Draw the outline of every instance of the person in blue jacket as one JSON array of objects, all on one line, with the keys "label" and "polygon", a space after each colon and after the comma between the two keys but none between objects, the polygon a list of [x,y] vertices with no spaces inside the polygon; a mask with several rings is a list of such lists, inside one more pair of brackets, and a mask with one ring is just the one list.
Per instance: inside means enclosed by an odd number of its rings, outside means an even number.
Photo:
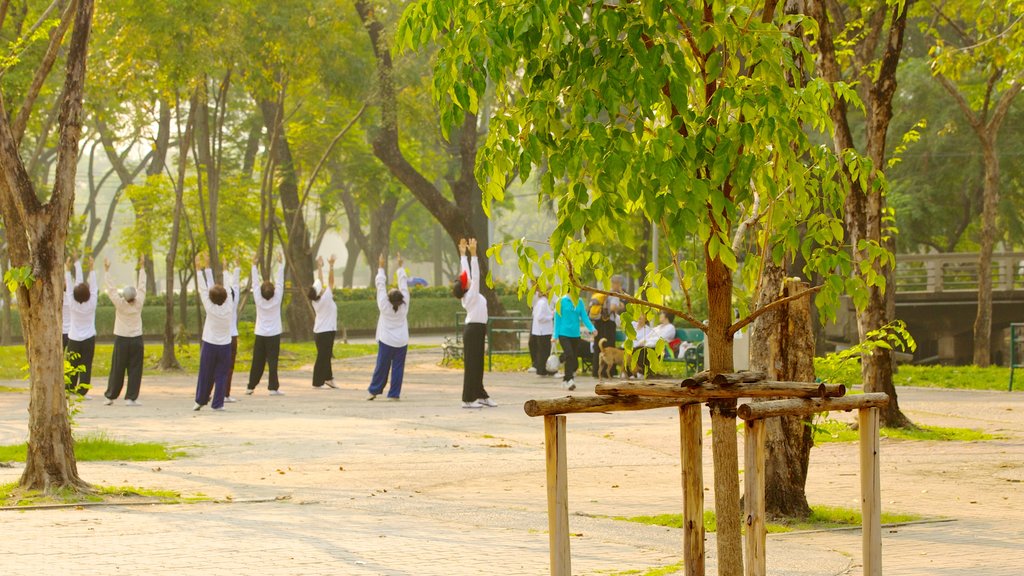
[{"label": "person in blue jacket", "polygon": [[589,317],[583,299],[579,297],[574,298],[567,294],[556,303],[553,339],[557,339],[561,346],[565,357],[565,366],[562,385],[563,389],[571,391],[576,389],[574,378],[575,373],[578,368],[578,359],[580,354],[586,352],[582,350],[583,343],[581,339],[581,325],[591,332],[596,331]]}]

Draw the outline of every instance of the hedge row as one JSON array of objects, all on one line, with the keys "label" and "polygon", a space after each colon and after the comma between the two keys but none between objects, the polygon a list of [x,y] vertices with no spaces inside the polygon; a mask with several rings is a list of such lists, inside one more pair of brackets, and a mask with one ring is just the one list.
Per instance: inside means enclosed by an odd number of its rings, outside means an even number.
[{"label": "hedge row", "polygon": [[[418,291],[413,293],[409,318],[410,328],[419,331],[439,331],[453,329],[457,312],[462,310],[460,303],[451,296],[439,297],[425,296]],[[375,330],[378,316],[376,300],[364,298],[360,300],[338,300],[339,329],[344,327],[351,333],[370,333]],[[147,301],[143,309],[143,322],[145,334],[152,337],[163,336],[165,309],[162,303]],[[112,336],[115,313],[114,307],[108,306],[97,306],[96,323],[97,331],[101,338]],[[526,313],[528,307],[519,301],[515,295],[506,295],[499,297],[509,313]],[[197,331],[196,314],[197,310],[194,300],[189,299],[187,331],[194,336]],[[249,301],[239,320],[251,323],[255,321],[255,308]],[[12,311],[12,335],[16,338],[21,338],[21,328],[17,309]],[[175,308],[176,323],[180,315],[180,309]]]}]

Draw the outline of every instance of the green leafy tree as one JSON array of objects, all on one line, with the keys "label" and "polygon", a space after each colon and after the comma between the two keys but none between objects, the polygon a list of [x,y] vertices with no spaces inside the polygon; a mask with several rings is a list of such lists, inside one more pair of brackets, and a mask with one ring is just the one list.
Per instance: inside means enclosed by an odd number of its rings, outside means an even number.
[{"label": "green leafy tree", "polygon": [[1000,131],[1014,101],[1024,87],[1024,27],[1020,24],[1024,13],[1024,1],[952,0],[943,3],[931,2],[924,3],[929,13],[934,14],[928,31],[933,41],[931,52],[933,76],[953,100],[975,135],[983,156],[984,175],[978,270],[978,308],[974,326],[974,365],[989,366],[991,359],[992,307],[992,255],[995,245],[1004,235],[998,231],[997,220],[1000,198],[1000,160],[997,147]]},{"label": "green leafy tree", "polygon": [[[871,163],[848,149],[839,155],[811,141],[806,130],[834,131],[828,112],[837,97],[857,103],[857,94],[846,84],[811,78],[805,85],[792,82],[815,64],[803,37],[787,31],[795,17],[783,16],[776,1],[755,1],[590,3],[568,0],[540,3],[523,1],[467,3],[450,0],[421,0],[408,6],[398,32],[398,43],[406,47],[437,43],[434,85],[443,123],[451,135],[466,115],[477,114],[484,95],[493,90],[487,141],[479,152],[476,174],[484,189],[485,206],[502,199],[509,173],[525,179],[539,169],[542,194],[556,201],[558,222],[546,255],[528,242],[515,247],[525,275],[533,276],[538,268],[540,286],[566,285],[570,291],[601,291],[580,282],[582,269],[592,269],[597,281],[605,280],[608,260],[587,243],[625,234],[637,214],[657,226],[675,266],[694,242],[699,248],[694,265],[702,270],[708,302],[706,322],[694,316],[691,309],[664,304],[671,289],[670,267],[650,267],[645,275],[642,296],[619,295],[634,305],[624,320],[643,307],[667,310],[706,332],[710,370],[717,373],[733,371],[733,337],[762,314],[788,300],[778,299],[752,311],[749,306],[763,265],[803,255],[808,276],[819,274],[825,282],[790,298],[804,298],[817,291],[817,304],[827,310],[845,289],[863,303],[869,286],[885,283],[870,259],[863,278],[851,276],[851,255],[845,250],[842,212],[849,184],[846,174],[866,185]],[[735,416],[735,401],[711,403],[720,574],[742,574]],[[885,261],[891,258],[884,246],[864,238],[861,250]],[[689,530],[683,538],[703,540],[699,530]],[[524,278],[524,292],[533,278]]]}]

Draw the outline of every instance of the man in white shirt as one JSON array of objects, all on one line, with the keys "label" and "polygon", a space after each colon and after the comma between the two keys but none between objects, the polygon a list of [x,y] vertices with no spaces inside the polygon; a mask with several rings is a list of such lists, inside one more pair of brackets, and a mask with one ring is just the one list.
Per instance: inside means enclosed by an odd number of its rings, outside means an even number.
[{"label": "man in white shirt", "polygon": [[138,399],[143,371],[144,349],[142,312],[146,294],[145,290],[147,278],[141,257],[135,269],[138,275],[137,286],[129,285],[120,290],[114,288],[109,274],[110,262],[105,259],[104,264],[106,291],[115,309],[114,345],[104,404],[109,406],[120,396],[124,383],[126,372],[128,379],[127,390],[125,394],[125,406],[139,406]]},{"label": "man in white shirt", "polygon": [[652,327],[646,321],[646,317],[641,315],[634,324],[636,336],[633,342],[633,354],[636,359],[634,371],[641,376],[647,376],[650,364],[648,354],[657,348],[659,342],[664,340],[667,344],[675,339],[676,331],[674,324],[674,314],[661,312],[658,324]]},{"label": "man in white shirt", "polygon": [[252,362],[246,394],[251,395],[262,378],[265,367],[269,368],[268,392],[273,396],[284,395],[279,389],[278,366],[282,330],[281,307],[284,294],[284,263],[280,253],[277,257],[277,267],[274,282],[262,281],[256,290],[257,281],[262,279],[254,262],[252,269],[252,280],[254,301],[256,308],[255,338]]},{"label": "man in white shirt", "polygon": [[[240,270],[237,266],[229,274],[226,270],[224,276],[224,285],[231,295],[234,301],[232,309],[231,332],[231,360],[226,378],[225,393],[225,403],[231,403],[238,402],[231,394],[231,387],[237,355],[238,331],[238,310],[241,297],[240,286]],[[213,286],[215,282],[212,268],[206,267],[204,273],[208,286]]]},{"label": "man in white shirt", "polygon": [[532,362],[532,371],[541,376],[550,376],[555,374],[547,372],[546,363],[551,353],[552,338],[554,323],[554,310],[547,295],[537,287],[532,308],[532,322],[529,340],[528,344]]},{"label": "man in white shirt", "polygon": [[376,365],[368,390],[369,394],[368,400],[373,400],[382,393],[390,372],[391,382],[388,393],[388,400],[395,401],[399,400],[404,378],[404,366],[409,343],[408,314],[410,296],[407,277],[400,254],[398,255],[397,288],[389,291],[387,287],[386,272],[386,257],[382,254],[379,258],[379,266],[375,281],[379,315],[376,332],[378,343],[378,353]]},{"label": "man in white shirt", "polygon": [[200,362],[196,390],[194,410],[198,411],[210,401],[212,383],[212,410],[223,411],[227,376],[231,361],[231,325],[235,315],[235,297],[220,284],[209,285],[203,270],[205,266],[205,257],[197,255],[195,264],[199,288],[199,294],[206,313],[200,351]]},{"label": "man in white shirt", "polygon": [[323,264],[322,256],[317,258],[318,273],[318,279],[310,289],[308,295],[312,303],[315,315],[313,332],[317,351],[316,360],[314,365],[312,386],[319,389],[337,388],[333,380],[333,372],[331,363],[333,356],[333,347],[337,329],[337,306],[334,299],[335,277],[334,269],[335,257],[332,253],[328,261],[330,270],[328,282],[324,283]]},{"label": "man in white shirt", "polygon": [[65,291],[70,291],[71,300],[69,310],[70,320],[68,350],[72,355],[70,362],[73,367],[81,367],[81,371],[74,373],[68,387],[82,396],[86,395],[91,385],[91,373],[96,341],[95,315],[97,302],[96,275],[93,266],[93,259],[90,255],[87,260],[89,271],[88,282],[83,282],[83,268],[81,260],[75,263],[75,282],[73,289],[70,283]]}]

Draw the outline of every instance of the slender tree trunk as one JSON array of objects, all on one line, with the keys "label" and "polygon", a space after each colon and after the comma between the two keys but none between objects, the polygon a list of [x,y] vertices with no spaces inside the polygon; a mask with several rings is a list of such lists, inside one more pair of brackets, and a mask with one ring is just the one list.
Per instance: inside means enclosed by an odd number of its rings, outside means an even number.
[{"label": "slender tree trunk", "polygon": [[987,367],[991,362],[992,306],[992,257],[997,234],[996,221],[999,199],[999,178],[1000,166],[994,138],[981,140],[985,170],[982,209],[980,246],[978,268],[978,297],[976,318],[974,324],[974,340],[973,361],[976,366]]},{"label": "slender tree trunk", "polygon": [[[771,380],[814,382],[814,332],[812,326],[810,296],[776,308],[762,315],[754,322],[750,337],[751,370],[765,372]],[[814,442],[811,427],[812,417],[788,416],[766,420],[766,513],[772,517],[806,517],[811,513],[805,490],[810,452]],[[767,265],[762,278],[762,286],[755,309],[759,308],[777,299],[806,290],[809,285],[795,280],[784,280],[785,273],[782,267]]]},{"label": "slender tree trunk", "polygon": [[388,255],[390,250],[390,233],[395,217],[398,200],[398,196],[385,193],[385,198],[371,214],[369,242],[369,252],[367,256],[370,267],[370,277],[373,278],[377,269],[377,257],[381,254]]},{"label": "slender tree trunk", "polygon": [[260,102],[264,124],[275,140],[271,145],[274,157],[274,164],[278,172],[278,196],[282,209],[287,235],[285,247],[288,275],[291,281],[293,297],[287,305],[285,313],[292,339],[296,341],[311,340],[314,317],[312,310],[307,300],[301,296],[313,280],[313,256],[311,252],[310,235],[302,214],[302,201],[299,195],[298,179],[293,159],[283,126],[284,110],[278,102],[265,99]]},{"label": "slender tree trunk", "polygon": [[348,288],[352,288],[354,281],[354,275],[355,271],[361,251],[358,243],[350,232],[349,236],[345,244],[347,255],[346,261],[342,276],[343,280],[343,287]]},{"label": "slender tree trunk", "polygon": [[[170,146],[171,112],[170,106],[166,100],[161,99],[158,104],[158,129],[156,139],[154,143],[153,154],[146,172],[147,178],[161,175],[165,171],[166,161]],[[144,255],[144,267],[146,272],[147,284],[146,288],[147,294],[157,294],[157,284],[155,268],[155,262],[151,251]]]}]

